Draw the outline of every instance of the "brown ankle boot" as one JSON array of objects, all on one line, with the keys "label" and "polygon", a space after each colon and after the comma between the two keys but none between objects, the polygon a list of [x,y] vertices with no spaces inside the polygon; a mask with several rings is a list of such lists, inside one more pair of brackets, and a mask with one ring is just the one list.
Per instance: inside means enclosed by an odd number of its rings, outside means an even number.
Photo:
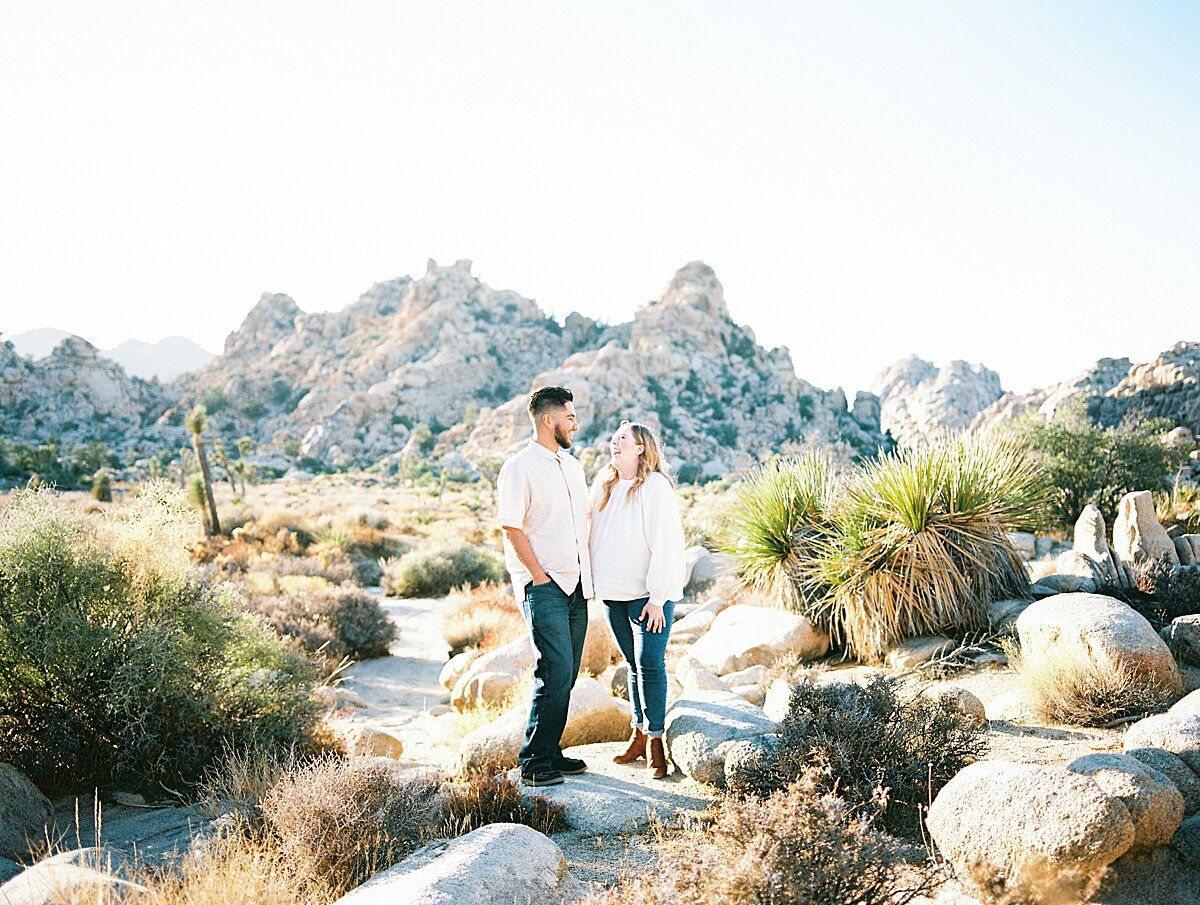
[{"label": "brown ankle boot", "polygon": [[635,728],[625,751],[613,757],[613,762],[620,764],[630,764],[645,757],[647,737],[640,728]]},{"label": "brown ankle boot", "polygon": [[648,741],[647,761],[654,779],[661,779],[666,777],[668,773],[668,767],[662,737],[650,737]]}]

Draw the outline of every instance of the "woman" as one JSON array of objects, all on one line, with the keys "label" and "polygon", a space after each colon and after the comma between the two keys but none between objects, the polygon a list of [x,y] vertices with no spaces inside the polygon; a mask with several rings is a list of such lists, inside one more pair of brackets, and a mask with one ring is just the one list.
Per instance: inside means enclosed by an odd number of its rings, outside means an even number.
[{"label": "woman", "polygon": [[601,471],[592,486],[590,548],[595,594],[605,602],[609,622],[628,667],[633,733],[627,748],[613,760],[627,765],[645,757],[655,779],[667,776],[667,763],[663,744],[667,683],[665,652],[676,602],[682,598],[684,579],[684,541],[677,500],[659,440],[649,427],[624,421],[611,439],[611,461]]}]

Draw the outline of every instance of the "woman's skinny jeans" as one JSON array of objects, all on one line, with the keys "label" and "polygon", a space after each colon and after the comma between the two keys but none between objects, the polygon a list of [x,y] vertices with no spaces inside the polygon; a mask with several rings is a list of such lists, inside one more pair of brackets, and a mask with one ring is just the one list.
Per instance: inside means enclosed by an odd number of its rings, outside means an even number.
[{"label": "woman's skinny jeans", "polygon": [[649,597],[628,601],[605,601],[608,619],[618,645],[629,668],[629,698],[632,710],[632,727],[641,729],[650,737],[662,737],[664,730],[666,707],[667,683],[665,652],[672,624],[675,602],[669,601],[663,606],[665,625],[659,632],[648,632],[640,615],[649,601]]}]

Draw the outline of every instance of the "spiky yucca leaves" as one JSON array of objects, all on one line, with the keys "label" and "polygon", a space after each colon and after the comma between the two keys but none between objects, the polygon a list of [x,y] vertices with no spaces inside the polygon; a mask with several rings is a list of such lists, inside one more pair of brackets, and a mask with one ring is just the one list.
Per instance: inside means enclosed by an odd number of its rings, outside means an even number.
[{"label": "spiky yucca leaves", "polygon": [[824,595],[801,580],[799,570],[803,560],[813,555],[813,544],[828,531],[828,509],[834,497],[835,482],[828,459],[813,455],[778,459],[753,470],[735,486],[733,502],[725,512],[718,536],[719,550],[739,559],[739,574],[747,584],[776,596],[786,608],[814,617],[812,601]]},{"label": "spiky yucca leaves", "polygon": [[1032,528],[1051,501],[1053,490],[1022,446],[1010,441],[982,443],[960,439],[888,455],[858,470],[830,512],[830,531],[816,546],[816,555],[801,560],[802,585],[817,602],[818,620],[854,657],[878,661],[890,645],[909,636],[973,631],[986,625],[986,606],[992,600],[1029,594],[1029,580],[1006,532]]}]

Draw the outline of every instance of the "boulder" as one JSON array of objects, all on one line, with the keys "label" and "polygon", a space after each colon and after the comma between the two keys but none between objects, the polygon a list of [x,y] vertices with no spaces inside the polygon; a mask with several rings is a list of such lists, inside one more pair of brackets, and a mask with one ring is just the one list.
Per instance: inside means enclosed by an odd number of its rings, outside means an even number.
[{"label": "boulder", "polygon": [[1180,693],[1182,681],[1174,659],[1166,645],[1147,620],[1123,602],[1101,595],[1074,593],[1060,595],[1035,602],[1017,618],[1017,628],[1024,660],[1032,669],[1037,669],[1040,661],[1071,666],[1082,673],[1091,672],[1109,675],[1120,669],[1156,696]]},{"label": "boulder", "polygon": [[1019,688],[1001,693],[986,705],[985,712],[987,720],[1021,723],[1028,722],[1032,717],[1032,709],[1025,692]]},{"label": "boulder", "polygon": [[699,666],[695,667],[686,669],[678,675],[680,683],[685,694],[696,691],[728,691],[730,687],[712,672]]},{"label": "boulder", "polygon": [[510,697],[521,681],[521,677],[507,672],[485,671],[483,672],[472,670],[460,678],[451,695],[451,706],[460,712],[484,706],[499,706]]},{"label": "boulder", "polygon": [[737,560],[729,555],[710,552],[703,548],[690,548],[688,558],[694,557],[694,562],[685,587],[685,596],[694,597],[722,576],[734,574],[737,568]]},{"label": "boulder", "polygon": [[424,847],[392,867],[376,875],[337,901],[335,905],[498,905],[518,902],[530,905],[556,905],[577,891],[577,882],[569,872],[562,850],[542,833],[521,824],[493,823],[451,840],[439,840]]},{"label": "boulder", "polygon": [[1147,717],[1130,725],[1126,731],[1123,742],[1123,749],[1126,753],[1135,748],[1157,748],[1175,754],[1193,771],[1200,773],[1200,716],[1168,713]]},{"label": "boulder", "polygon": [[1174,565],[1180,564],[1174,543],[1158,520],[1151,491],[1138,491],[1125,495],[1120,502],[1113,529],[1113,549],[1118,559],[1126,563],[1138,564],[1164,558]]},{"label": "boulder", "polygon": [[887,667],[897,671],[906,671],[944,654],[955,647],[955,641],[939,635],[926,635],[901,640],[886,650],[884,657]]},{"label": "boulder", "polygon": [[726,784],[735,788],[746,778],[746,772],[770,760],[773,756],[778,744],[778,738],[774,735],[763,735],[734,742],[726,750],[724,765],[724,773]]},{"label": "boulder", "polygon": [[1185,815],[1185,803],[1182,793],[1167,776],[1137,759],[1125,755],[1096,753],[1077,758],[1066,765],[1069,771],[1090,777],[1099,787],[1126,806],[1134,825],[1135,839],[1130,851],[1148,850],[1168,844]]},{"label": "boulder", "polygon": [[948,708],[965,716],[973,723],[978,726],[983,725],[987,720],[986,708],[982,701],[975,695],[966,689],[955,686],[946,686],[929,689],[923,693],[932,700]]},{"label": "boulder", "polygon": [[335,686],[325,685],[314,688],[312,693],[314,698],[330,710],[343,709],[363,709],[369,706],[367,701],[355,692],[343,686]]},{"label": "boulder", "polygon": [[1179,716],[1200,716],[1200,691],[1193,691],[1178,700],[1169,708],[1167,712],[1172,715]]},{"label": "boulder", "polygon": [[761,707],[765,700],[765,690],[760,684],[743,684],[741,685],[730,685],[729,687],[732,692],[750,703]]},{"label": "boulder", "polygon": [[383,757],[398,759],[403,755],[403,742],[388,732],[365,726],[351,726],[342,734],[349,754],[358,756]]},{"label": "boulder", "polygon": [[1093,579],[1078,575],[1057,573],[1044,576],[1031,584],[1031,594],[1038,599],[1059,594],[1072,593],[1094,593],[1097,586]]},{"label": "boulder", "polygon": [[722,787],[725,783],[724,767],[725,757],[734,742],[774,733],[776,725],[760,708],[729,692],[711,691],[693,693],[675,702],[668,710],[665,731],[665,744],[671,760],[683,773],[699,781]]},{"label": "boulder", "polygon": [[1126,751],[1126,756],[1133,758],[1165,775],[1173,783],[1183,796],[1185,808],[1185,814],[1190,815],[1200,812],[1200,777],[1176,755],[1162,749],[1150,748],[1134,748]]},{"label": "boulder", "polygon": [[708,631],[716,617],[718,610],[702,606],[676,621],[671,627],[670,642],[675,643],[692,643]]},{"label": "boulder", "polygon": [[24,868],[18,863],[6,858],[0,858],[0,885],[20,873]]},{"label": "boulder", "polygon": [[791,654],[803,659],[813,659],[823,656],[829,650],[829,636],[817,629],[805,616],[777,609],[740,604],[729,607],[718,614],[711,627],[691,648],[690,656],[719,676],[757,665],[770,665],[783,656]]},{"label": "boulder", "polygon": [[1056,574],[1060,576],[1074,576],[1091,581],[1097,585],[1103,582],[1107,576],[1102,570],[1102,567],[1088,556],[1073,549],[1065,551],[1057,557],[1055,568]]},{"label": "boulder", "polygon": [[6,763],[0,763],[0,857],[23,859],[29,855],[31,844],[35,846],[45,841],[47,826],[53,821],[54,811],[49,800],[33,783],[14,767]]},{"label": "boulder", "polygon": [[7,905],[50,905],[70,901],[99,901],[108,902],[135,901],[140,894],[150,892],[146,887],[120,878],[113,873],[108,853],[94,847],[63,852],[34,864],[0,886],[0,901]]},{"label": "boulder", "polygon": [[789,709],[793,691],[799,682],[780,677],[774,680],[767,690],[762,707],[766,716],[776,722],[781,722]]},{"label": "boulder", "polygon": [[1192,816],[1182,821],[1171,842],[1172,849],[1176,851],[1187,864],[1194,868],[1200,868],[1200,816]]},{"label": "boulder", "polygon": [[729,688],[752,685],[763,685],[767,677],[767,668],[761,665],[757,665],[722,676],[722,680]]},{"label": "boulder", "polygon": [[614,666],[611,678],[610,685],[613,696],[625,700],[629,699],[629,665],[623,662]]},{"label": "boulder", "polygon": [[[463,671],[452,690],[450,703],[461,712],[484,703],[497,704],[519,680],[522,674],[533,669],[536,661],[531,637],[526,634],[511,642],[478,657]],[[487,673],[508,676],[512,679],[511,685],[500,694],[501,683],[494,678],[488,682],[476,682],[475,678]],[[481,699],[477,696],[488,688],[494,697],[490,700]]]},{"label": "boulder", "polygon": [[1102,581],[1118,582],[1120,576],[1107,541],[1106,525],[1102,514],[1097,506],[1090,504],[1085,506],[1075,525],[1073,551],[1087,558],[1096,571],[1096,577]]},{"label": "boulder", "polygon": [[449,659],[442,669],[439,675],[439,681],[448,691],[452,691],[459,680],[473,662],[481,656],[482,652],[474,648],[470,648],[459,653]]},{"label": "boulder", "polygon": [[980,761],[961,770],[935,797],[925,821],[942,854],[952,863],[960,876],[996,883],[1007,892],[1036,893],[1051,901],[1075,901],[1100,878],[1112,862],[1129,850],[1136,840],[1135,826],[1126,807],[1089,778],[1062,768],[996,761]]},{"label": "boulder", "polygon": [[1193,548],[1192,539],[1200,536],[1200,535],[1181,535],[1173,538],[1173,541],[1180,564],[1186,566],[1195,565],[1197,562],[1195,553]]},{"label": "boulder", "polygon": [[1178,617],[1162,630],[1162,636],[1173,654],[1179,662],[1192,665],[1200,665],[1200,615],[1191,614]]},{"label": "boulder", "polygon": [[[628,702],[613,698],[606,687],[596,679],[584,677],[577,680],[571,695],[567,724],[561,740],[562,747],[626,739],[630,733],[631,713]],[[497,719],[467,734],[460,744],[458,759],[460,769],[499,765],[510,766],[515,763],[523,741],[529,712],[529,702],[521,702]]]},{"label": "boulder", "polygon": [[581,660],[581,673],[595,677],[601,675],[610,666],[622,660],[622,655],[617,645],[607,618],[607,607],[601,600],[588,601],[588,627]]},{"label": "boulder", "polygon": [[1023,560],[1030,560],[1036,557],[1036,536],[1029,532],[1020,531],[1008,533],[1008,538]]},{"label": "boulder", "polygon": [[1008,598],[988,603],[987,612],[989,625],[993,631],[1010,631],[1015,624],[1017,618],[1034,600],[1027,598]]}]

